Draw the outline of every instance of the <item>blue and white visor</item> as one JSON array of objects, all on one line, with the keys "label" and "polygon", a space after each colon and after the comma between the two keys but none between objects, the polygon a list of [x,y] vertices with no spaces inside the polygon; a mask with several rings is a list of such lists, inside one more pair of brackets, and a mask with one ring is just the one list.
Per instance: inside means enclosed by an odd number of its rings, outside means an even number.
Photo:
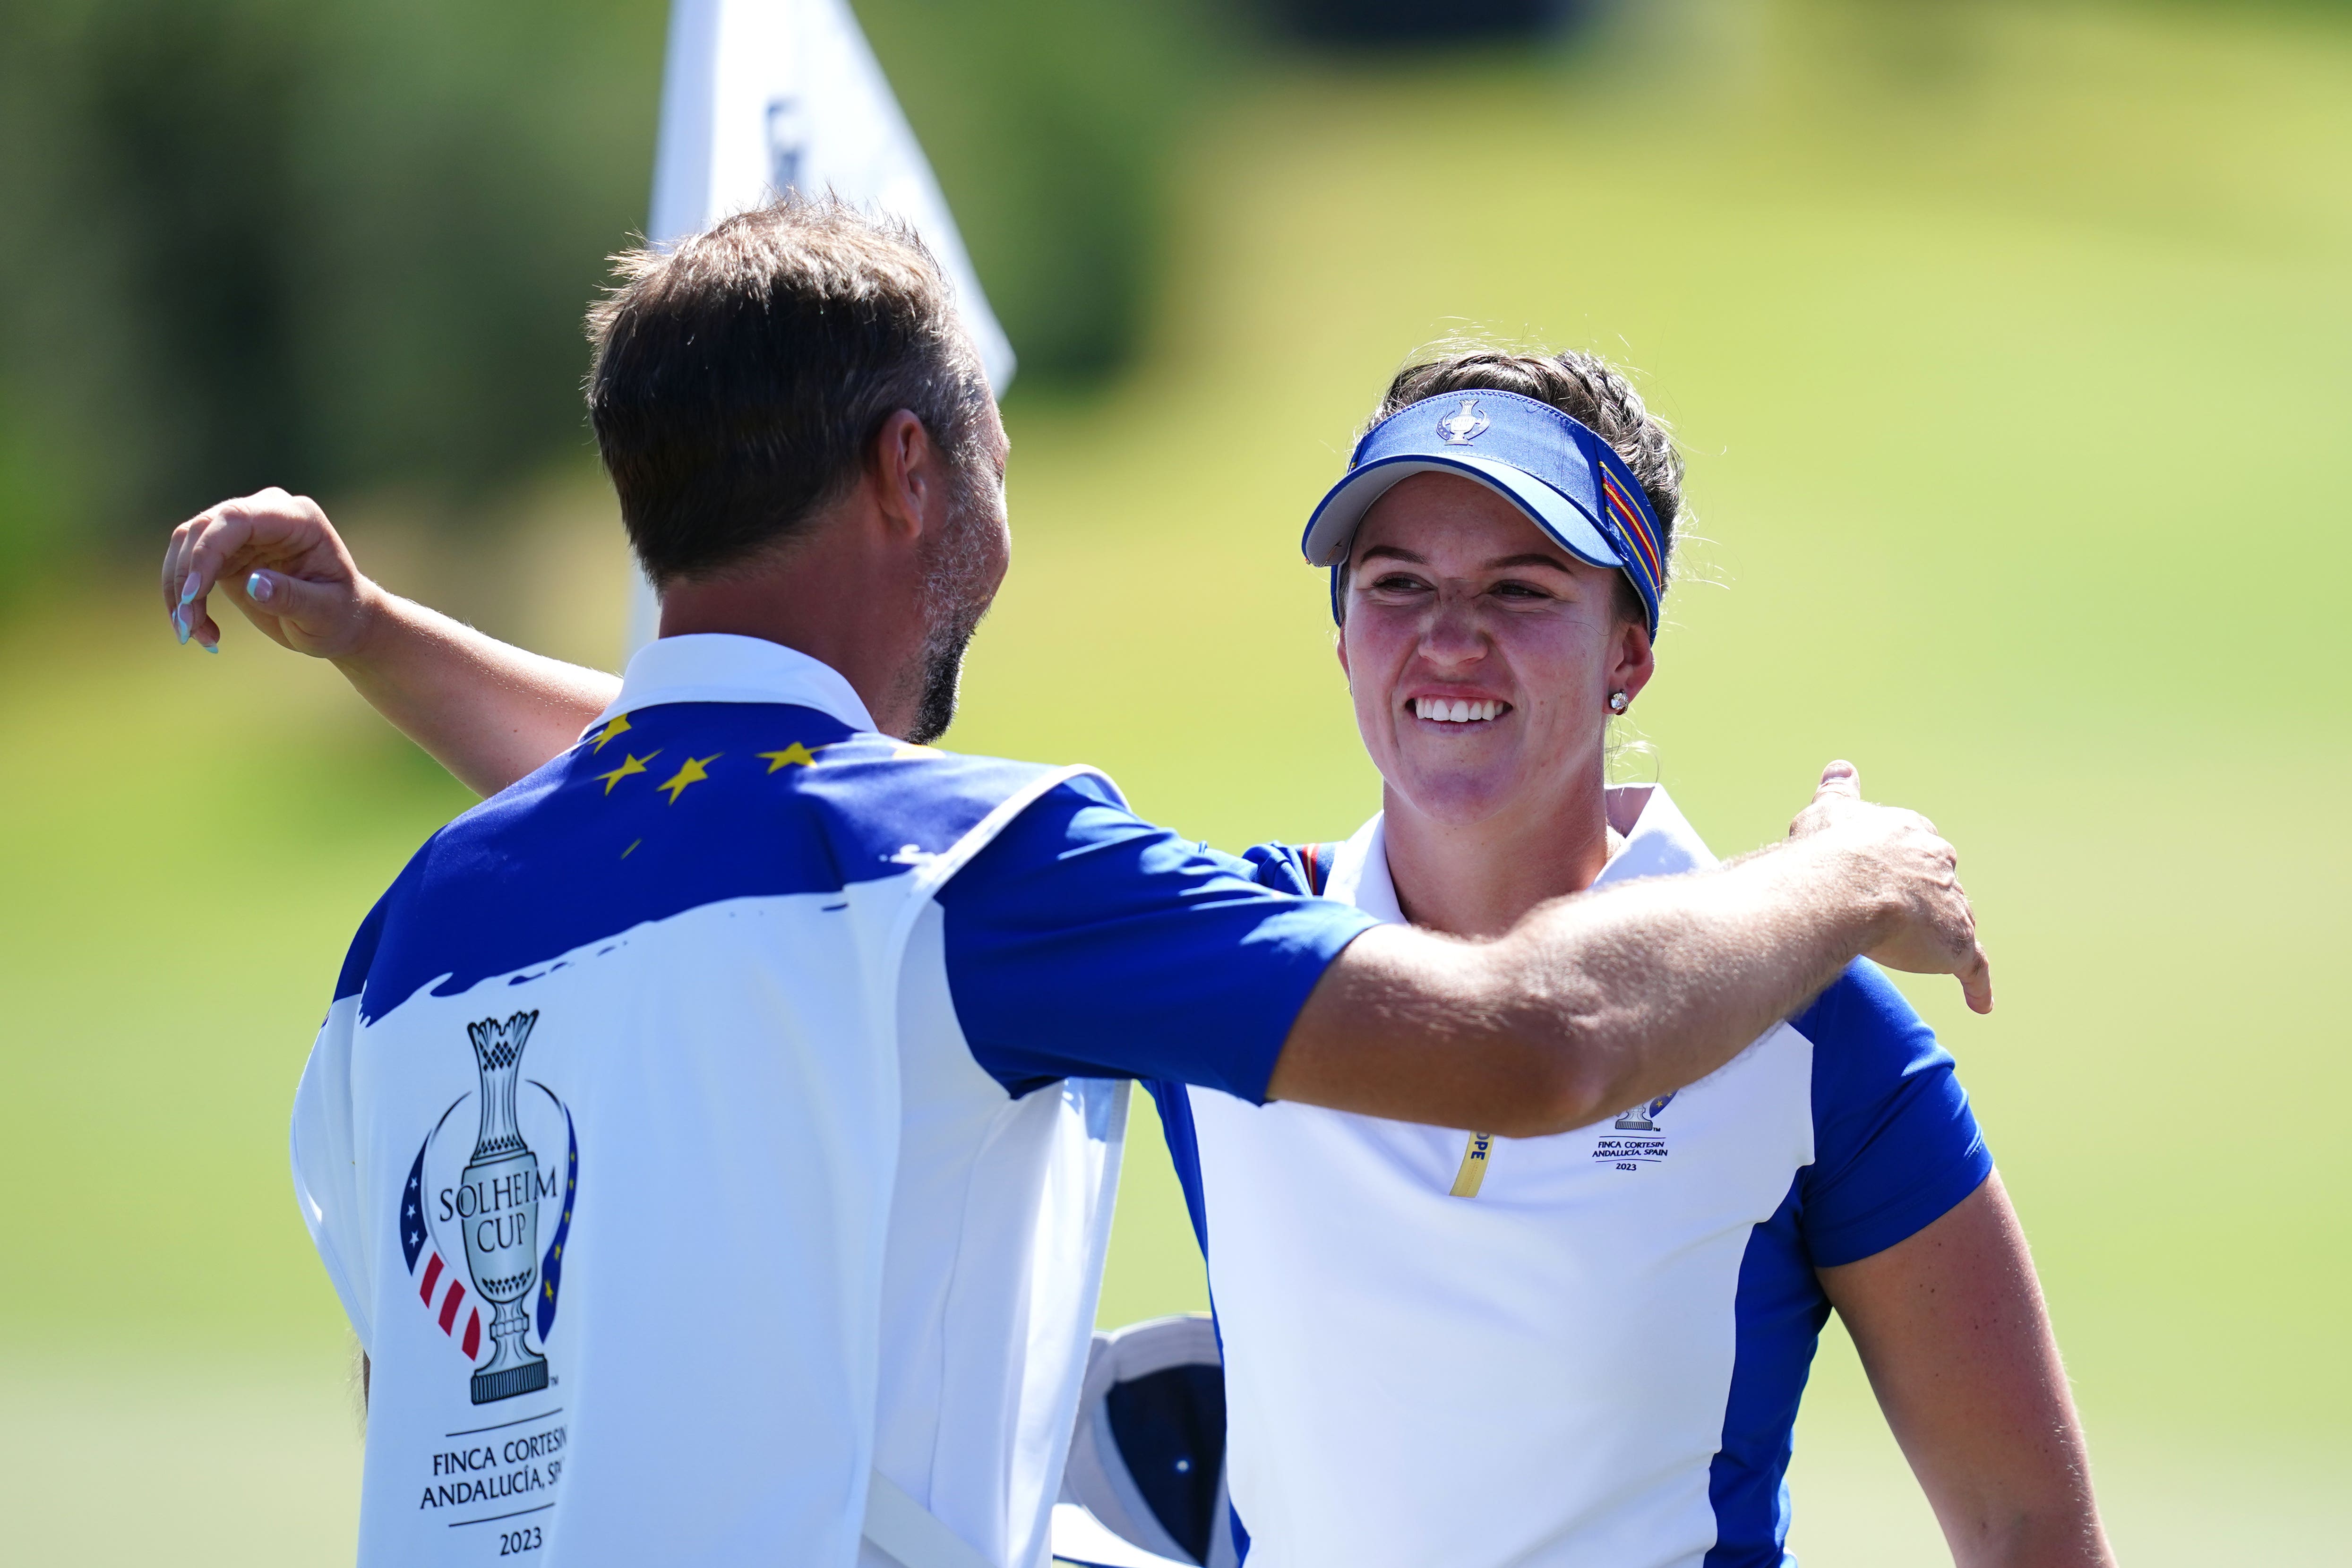
[{"label": "blue and white visor", "polygon": [[1360,522],[1378,498],[1404,478],[1426,472],[1454,473],[1484,483],[1517,505],[1547,535],[1582,561],[1622,571],[1638,592],[1652,636],[1658,632],[1663,573],[1662,532],[1643,488],[1618,454],[1592,430],[1548,403],[1516,393],[1484,392],[1445,394],[1408,405],[1368,432],[1355,448],[1348,473],[1326,494],[1311,516],[1301,544],[1308,564],[1331,569],[1334,619],[1340,615],[1339,569],[1349,558]]},{"label": "blue and white visor", "polygon": [[1154,1320],[1094,1336],[1058,1502],[1051,1524],[1053,1558],[1086,1568],[1237,1568],[1225,1472],[1225,1407],[1220,1348],[1212,1319],[1188,1315]]}]

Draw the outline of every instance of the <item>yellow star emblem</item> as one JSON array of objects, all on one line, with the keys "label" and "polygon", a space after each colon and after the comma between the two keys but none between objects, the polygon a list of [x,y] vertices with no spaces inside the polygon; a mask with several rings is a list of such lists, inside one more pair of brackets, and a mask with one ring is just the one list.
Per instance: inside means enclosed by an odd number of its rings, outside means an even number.
[{"label": "yellow star emblem", "polygon": [[592,755],[601,751],[603,746],[631,728],[625,714],[612,718],[594,737],[595,743]]},{"label": "yellow star emblem", "polygon": [[708,778],[706,765],[724,754],[712,754],[708,757],[698,758],[689,756],[674,776],[656,786],[657,789],[670,791],[670,804],[675,805],[686,788]]},{"label": "yellow star emblem", "polygon": [[770,761],[769,774],[789,766],[813,767],[815,759],[812,751],[802,743],[794,742],[781,750],[756,754],[761,758]]},{"label": "yellow star emblem", "polygon": [[625,753],[625,763],[612,770],[593,777],[604,782],[604,793],[609,796],[615,785],[624,778],[646,771],[646,765],[660,755],[659,749],[642,758]]}]

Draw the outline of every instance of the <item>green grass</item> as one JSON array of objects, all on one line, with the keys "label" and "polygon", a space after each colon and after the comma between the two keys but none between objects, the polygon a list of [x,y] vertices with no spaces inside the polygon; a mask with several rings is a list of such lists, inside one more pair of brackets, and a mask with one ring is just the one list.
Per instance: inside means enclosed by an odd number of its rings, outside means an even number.
[{"label": "green grass", "polygon": [[[2341,810],[2352,678],[2343,613],[2352,325],[2352,35],[2325,20],[1983,5],[1927,9],[1728,5],[1655,10],[1580,58],[1268,71],[1192,148],[1171,295],[1146,366],[1099,403],[1013,402],[1016,572],[977,647],[956,746],[1106,765],[1141,807],[1221,844],[1348,832],[1376,803],[1330,657],[1318,578],[1294,564],[1297,526],[1389,370],[1410,346],[1469,321],[1630,359],[1687,442],[1699,533],[1640,716],[1660,775],[1720,850],[1775,837],[1829,756],[1853,757],[1872,793],[1924,808],[1960,843],[1994,954],[2001,1009],[1980,1021],[1937,984],[1909,988],[1954,1048],[2037,1247],[2117,1537],[2136,1563],[2318,1559],[2337,1549],[2321,1479],[2346,1463],[2342,1104],[2352,1081],[2326,977],[2350,937]],[[97,591],[0,634],[16,677],[0,696],[14,766],[0,770],[0,988],[12,1002],[0,1119],[0,1251],[19,1288],[0,1294],[1,1442],[17,1452],[103,1451],[102,1423],[65,1415],[75,1378],[103,1387],[156,1468],[205,1446],[223,1376],[281,1392],[286,1429],[330,1433],[342,1326],[292,1212],[281,1152],[292,1082],[346,934],[415,841],[463,798],[339,697],[333,677],[236,639],[217,662],[170,647],[156,612]],[[1936,1562],[1934,1536],[1834,1337],[1809,1407],[1795,1484],[1810,1563]],[[1200,1306],[1200,1270],[1146,1117],[1139,1119],[1104,1321]],[[606,613],[607,538],[510,577],[541,627],[551,595]],[[251,1541],[131,1518],[85,1559],[249,1552]],[[268,1507],[273,1463],[189,1458],[216,1498]],[[116,1494],[93,1460],[55,1468],[53,1524]],[[305,1475],[331,1487],[350,1469],[324,1435]]]}]

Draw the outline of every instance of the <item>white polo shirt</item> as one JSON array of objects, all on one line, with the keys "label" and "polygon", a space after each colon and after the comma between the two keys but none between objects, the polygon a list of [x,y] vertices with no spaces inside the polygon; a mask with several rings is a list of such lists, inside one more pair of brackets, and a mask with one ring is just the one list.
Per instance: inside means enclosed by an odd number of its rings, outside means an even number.
[{"label": "white polo shirt", "polygon": [[296,1097],[291,1154],[301,1210],[373,1370],[361,1511],[362,1564],[880,1564],[859,1535],[868,1474],[877,1469],[992,1563],[1023,1568],[1040,1562],[1086,1360],[1130,1077],[1178,1078],[1257,1098],[1294,1017],[1330,959],[1370,922],[1357,911],[1265,888],[1249,867],[1135,819],[1098,775],[947,754],[880,737],[847,682],[814,659],[752,638],[661,639],[633,659],[616,705],[571,751],[436,834],[367,916]]},{"label": "white polo shirt", "polygon": [[[1946,1053],[1880,973],[1858,963],[1811,1006],[1698,1084],[1589,1127],[1547,1138],[1498,1139],[1288,1103],[1255,1105],[1210,1089],[1154,1085],[1205,1253],[1225,1358],[1230,1490],[1249,1567],[1705,1568],[1782,1563],[1789,1510],[1783,1482],[1798,1402],[1827,1307],[1812,1270],[1865,1257],[1916,1231],[1976,1188],[1991,1166]],[[1378,817],[1331,856],[1272,845],[1251,852],[1268,884],[1303,889],[1309,860],[1328,859],[1327,894],[1384,922],[1402,922]],[[1662,789],[1619,792],[1612,818],[1638,818],[1601,881],[1674,873],[1714,862]]]}]

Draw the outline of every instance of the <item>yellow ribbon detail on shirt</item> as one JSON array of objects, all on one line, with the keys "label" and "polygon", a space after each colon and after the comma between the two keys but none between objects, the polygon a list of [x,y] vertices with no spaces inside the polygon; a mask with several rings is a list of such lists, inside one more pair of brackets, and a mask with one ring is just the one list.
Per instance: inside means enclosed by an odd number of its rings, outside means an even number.
[{"label": "yellow ribbon detail on shirt", "polygon": [[1489,1163],[1494,1143],[1494,1134],[1475,1132],[1470,1134],[1459,1170],[1450,1191],[1450,1196],[1465,1198],[1477,1197]]}]

